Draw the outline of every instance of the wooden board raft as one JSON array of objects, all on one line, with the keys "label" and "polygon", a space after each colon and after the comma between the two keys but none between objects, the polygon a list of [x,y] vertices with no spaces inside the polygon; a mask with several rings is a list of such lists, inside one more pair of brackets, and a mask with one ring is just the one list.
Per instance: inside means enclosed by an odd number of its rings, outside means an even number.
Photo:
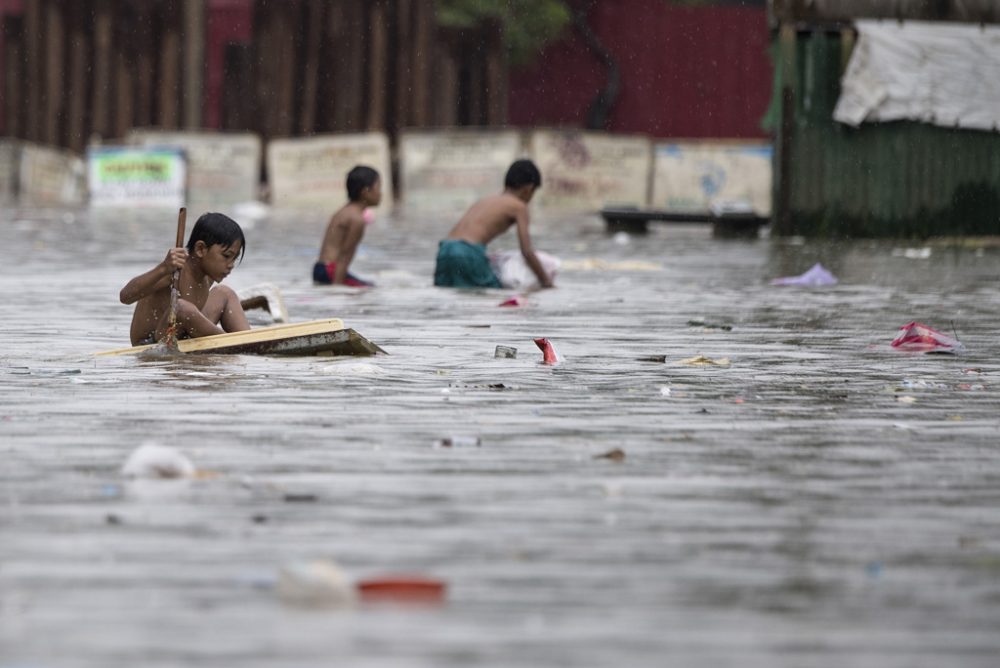
[{"label": "wooden board raft", "polygon": [[[342,321],[337,318],[255,328],[245,331],[178,340],[179,352],[197,354],[246,354],[300,356],[323,355],[372,355],[386,352],[377,345],[369,341],[352,329],[345,328]],[[155,348],[157,344],[150,344],[95,353],[99,356],[109,356],[135,354]]]}]

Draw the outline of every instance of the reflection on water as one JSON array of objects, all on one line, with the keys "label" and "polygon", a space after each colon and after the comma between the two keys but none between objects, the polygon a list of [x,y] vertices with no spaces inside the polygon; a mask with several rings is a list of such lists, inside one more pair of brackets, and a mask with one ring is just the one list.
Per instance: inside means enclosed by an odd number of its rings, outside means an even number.
[{"label": "reflection on water", "polygon": [[[248,226],[246,258],[229,279],[237,289],[268,281],[280,286],[293,321],[339,317],[391,354],[367,359],[212,356],[175,359],[95,358],[90,353],[126,345],[130,310],[116,301],[120,286],[161,259],[173,237],[173,215],[8,214],[0,223],[3,343],[0,353],[0,501],[0,666],[317,665],[334,657],[349,666],[667,665],[732,666],[993,666],[1000,649],[1000,523],[998,516],[1000,405],[998,250],[877,242],[715,241],[706,227],[657,226],[648,237],[620,245],[592,217],[538,223],[535,245],[568,261],[555,290],[531,294],[527,307],[499,308],[509,291],[451,292],[430,287],[436,243],[452,221],[387,218],[370,227],[355,268],[381,285],[373,290],[313,287],[309,276],[326,215],[283,215]],[[332,558],[354,578],[413,571],[447,580],[450,600],[444,608],[362,607],[351,611],[313,612],[283,607],[272,590],[280,566],[292,560]],[[129,452],[147,440],[180,448],[213,477],[187,481],[126,481],[118,473]],[[961,357],[903,355],[887,347],[898,327],[914,319],[957,335],[970,351]],[[775,288],[769,279],[799,273],[820,261],[842,281],[830,289]],[[546,367],[532,337],[551,339],[564,362]],[[729,366],[689,366],[677,362],[697,355],[731,360]],[[518,349],[514,359],[494,358],[498,344]],[[617,447],[625,459],[599,457]],[[464,447],[439,447],[445,437]]]}]

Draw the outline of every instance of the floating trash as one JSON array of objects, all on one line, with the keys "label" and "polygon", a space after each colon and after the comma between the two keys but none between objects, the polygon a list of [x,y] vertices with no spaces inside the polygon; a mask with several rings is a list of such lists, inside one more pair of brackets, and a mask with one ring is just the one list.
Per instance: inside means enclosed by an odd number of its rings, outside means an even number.
[{"label": "floating trash", "polygon": [[179,451],[171,447],[149,443],[142,445],[131,453],[122,468],[121,472],[124,476],[136,478],[162,478],[166,479],[192,477],[196,476],[196,470],[190,459]]},{"label": "floating trash", "polygon": [[355,602],[355,592],[342,570],[334,562],[327,560],[289,563],[281,568],[278,579],[276,589],[279,598],[288,605],[311,608],[332,608],[349,606]]},{"label": "floating trash", "polygon": [[900,331],[890,345],[899,350],[924,353],[958,353],[966,350],[961,342],[926,325],[916,322],[912,322],[900,327]]},{"label": "floating trash", "polygon": [[787,286],[791,285],[796,286],[813,287],[828,286],[837,284],[838,279],[818,262],[801,275],[789,277],[776,278],[771,281],[771,285],[782,286]]}]

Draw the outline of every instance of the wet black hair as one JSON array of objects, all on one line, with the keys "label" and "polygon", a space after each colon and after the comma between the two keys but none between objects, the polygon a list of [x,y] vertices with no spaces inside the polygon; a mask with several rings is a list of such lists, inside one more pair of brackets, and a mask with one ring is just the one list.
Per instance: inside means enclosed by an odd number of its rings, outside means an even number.
[{"label": "wet black hair", "polygon": [[520,159],[511,164],[506,174],[504,183],[505,188],[516,189],[526,185],[533,185],[536,189],[541,187],[541,175],[537,167],[531,160],[525,159]]},{"label": "wet black hair", "polygon": [[244,234],[238,223],[224,214],[211,212],[203,214],[196,222],[189,237],[186,247],[189,253],[193,255],[195,245],[198,241],[202,241],[209,247],[218,244],[228,249],[237,242],[241,243],[240,261],[245,253],[246,245]]},{"label": "wet black hair", "polygon": [[373,187],[380,177],[378,172],[369,166],[359,165],[351,169],[347,176],[346,185],[348,196],[351,201],[357,201],[361,196],[362,191],[366,188]]}]

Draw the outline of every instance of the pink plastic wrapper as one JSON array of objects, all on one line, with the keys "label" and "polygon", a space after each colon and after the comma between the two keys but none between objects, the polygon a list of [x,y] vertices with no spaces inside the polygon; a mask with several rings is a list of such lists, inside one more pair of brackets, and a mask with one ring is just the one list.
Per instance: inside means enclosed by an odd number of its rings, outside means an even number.
[{"label": "pink plastic wrapper", "polygon": [[520,295],[516,295],[500,303],[499,306],[504,307],[516,307],[523,306],[527,304],[527,300],[524,296]]},{"label": "pink plastic wrapper", "polygon": [[964,345],[956,339],[923,324],[915,322],[911,322],[901,327],[899,333],[891,343],[892,347],[905,351],[927,353],[931,352],[940,353],[956,353],[965,351]]},{"label": "pink plastic wrapper", "polygon": [[537,338],[533,341],[543,353],[543,364],[553,365],[559,362],[558,356],[554,348],[547,338]]}]

